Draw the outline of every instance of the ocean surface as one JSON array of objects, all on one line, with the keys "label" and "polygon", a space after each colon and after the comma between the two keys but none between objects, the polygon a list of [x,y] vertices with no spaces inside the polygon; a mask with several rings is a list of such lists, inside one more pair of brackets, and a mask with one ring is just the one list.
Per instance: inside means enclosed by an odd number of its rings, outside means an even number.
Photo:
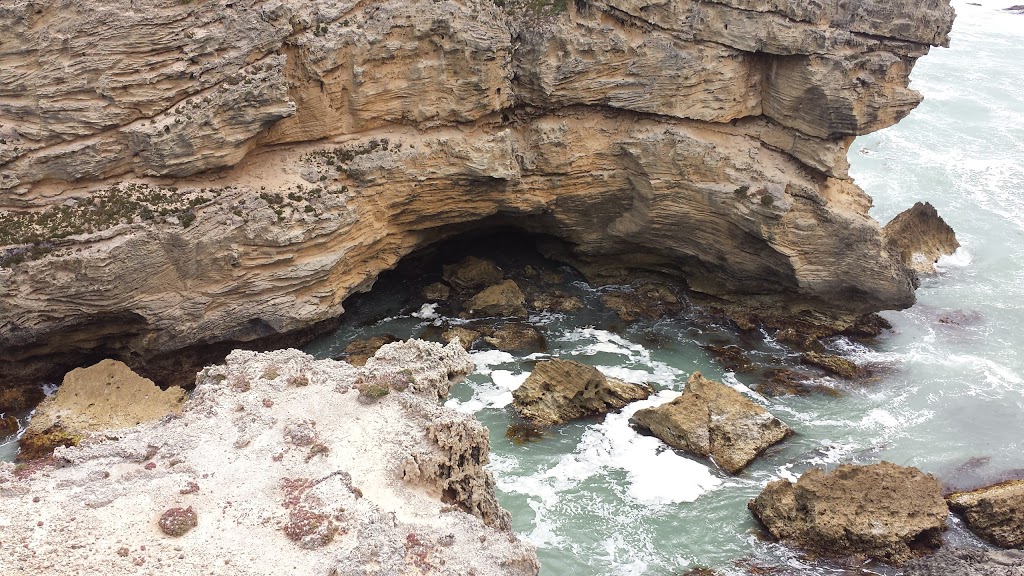
[{"label": "ocean surface", "polygon": [[[476,415],[491,431],[492,465],[502,504],[512,512],[515,530],[538,547],[544,576],[679,575],[699,566],[738,576],[757,566],[786,566],[801,575],[843,574],[842,569],[812,562],[763,538],[746,505],[770,480],[796,477],[809,467],[886,460],[932,472],[953,487],[986,482],[1024,468],[1024,69],[1024,16],[1001,11],[1007,4],[982,1],[982,7],[954,1],[958,13],[950,49],[935,49],[914,68],[912,87],[924,94],[924,103],[897,126],[855,140],[850,152],[853,177],[876,200],[872,213],[883,224],[918,200],[931,202],[957,233],[963,248],[941,262],[940,273],[923,279],[915,307],[883,314],[895,328],[872,342],[831,339],[827,348],[867,367],[874,377],[850,384],[825,378],[820,383],[840,389],[841,395],[763,397],[755,392],[758,374],[728,372],[701,346],[737,344],[763,365],[796,364],[798,354],[764,334],[747,335],[685,317],[624,324],[599,305],[602,289],[588,285],[570,269],[561,269],[569,289],[588,305],[577,314],[537,314],[529,319],[547,337],[550,355],[581,360],[625,381],[654,383],[658,394],[606,418],[556,428],[538,441],[518,445],[504,436],[511,418],[511,391],[525,380],[537,355],[518,356],[490,349],[472,352],[478,372],[454,388],[448,406]],[[675,398],[693,370],[733,386],[757,400],[799,433],[734,477],[667,449],[655,438],[638,435],[627,424],[633,411]],[[459,320],[439,317],[433,307],[409,299],[407,290],[381,282],[372,294],[360,300],[339,332],[313,342],[306,350],[322,358],[337,355],[351,339],[385,333],[407,338]],[[946,536],[952,542],[980,543],[957,523]],[[867,566],[864,573],[892,573],[887,567]],[[11,458],[14,447],[0,445],[0,458]],[[505,267],[530,263],[528,255],[524,260],[499,262]]]}]

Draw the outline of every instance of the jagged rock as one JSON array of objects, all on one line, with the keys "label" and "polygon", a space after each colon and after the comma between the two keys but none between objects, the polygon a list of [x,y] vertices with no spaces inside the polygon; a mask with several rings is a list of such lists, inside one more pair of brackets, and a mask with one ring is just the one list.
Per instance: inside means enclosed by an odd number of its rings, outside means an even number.
[{"label": "jagged rock", "polygon": [[726,370],[734,372],[748,372],[754,369],[755,365],[747,356],[744,350],[734,345],[718,346],[720,345],[707,344],[700,347],[710,353],[721,366]]},{"label": "jagged rock", "polygon": [[41,386],[20,384],[0,389],[0,413],[6,414],[27,412],[39,404],[45,398],[45,394]]},{"label": "jagged rock", "polygon": [[482,332],[475,330],[460,326],[454,326],[442,332],[442,338],[446,341],[450,341],[455,338],[458,338],[462,346],[466,349],[471,348],[474,343],[482,337]]},{"label": "jagged rock", "polygon": [[790,428],[743,394],[723,384],[704,378],[698,371],[689,377],[682,395],[670,402],[658,406],[637,411],[629,421],[636,427],[647,430],[670,446],[705,457],[710,457],[723,469],[732,474],[738,473],[764,450],[788,437],[793,432]]},{"label": "jagged rock", "polygon": [[934,554],[908,562],[902,569],[904,576],[1024,576],[1024,552],[1005,550],[985,550],[973,548],[944,548]]},{"label": "jagged rock", "polygon": [[530,301],[532,308],[539,310],[566,313],[572,313],[583,309],[583,301],[578,297],[569,295],[557,290],[556,291],[546,292],[532,297]]},{"label": "jagged rock", "polygon": [[506,280],[487,288],[473,296],[464,304],[469,317],[519,317],[524,318],[528,315],[525,306],[525,297],[517,284],[512,280]]},{"label": "jagged rock", "polygon": [[504,277],[502,271],[491,261],[473,256],[470,256],[457,263],[443,266],[443,278],[451,285],[460,289],[475,289],[500,283]]},{"label": "jagged rock", "polygon": [[625,322],[632,322],[640,318],[657,319],[681,309],[679,300],[672,290],[665,286],[656,284],[642,284],[629,291],[613,291],[602,294],[601,300],[604,305],[612,310]]},{"label": "jagged rock", "polygon": [[767,372],[768,379],[760,381],[756,389],[758,393],[769,396],[795,395],[804,396],[816,393],[821,393],[836,397],[840,395],[839,391],[829,386],[817,383],[808,375],[787,369],[772,369]]},{"label": "jagged rock", "polygon": [[185,391],[179,387],[162,390],[151,381],[136,374],[123,363],[112,360],[104,360],[91,367],[75,369],[67,374],[55,395],[43,401],[37,408],[25,433],[19,441],[18,460],[29,460],[45,456],[58,446],[76,445],[91,433],[128,428],[178,412],[185,397]]},{"label": "jagged rock", "polygon": [[847,379],[853,379],[860,375],[862,371],[854,362],[834,355],[811,351],[801,354],[801,362],[817,366],[831,373]]},{"label": "jagged rock", "polygon": [[484,337],[484,341],[496,348],[503,351],[524,353],[543,352],[547,350],[547,342],[543,335],[533,326],[521,323],[509,323],[496,328]]},{"label": "jagged rock", "polygon": [[398,341],[396,336],[389,334],[378,335],[365,339],[356,340],[347,345],[343,352],[343,354],[335,359],[343,359],[351,364],[355,366],[363,366],[369,358],[373,356],[380,348],[386,344]]},{"label": "jagged rock", "polygon": [[1013,480],[966,492],[958,492],[947,496],[946,500],[951,510],[963,516],[971,530],[989,542],[1005,548],[1024,548],[1024,480]]},{"label": "jagged rock", "polygon": [[[54,452],[55,464],[16,471],[13,464],[0,462],[0,504],[6,520],[4,562],[26,573],[48,573],[55,564],[68,573],[127,574],[173,560],[175,574],[206,573],[229,558],[231,574],[311,573],[364,574],[363,568],[375,567],[377,574],[420,574],[426,562],[448,573],[487,576],[537,576],[539,569],[535,550],[507,529],[509,516],[496,502],[493,479],[488,471],[488,431],[472,417],[438,405],[453,380],[473,370],[468,354],[460,346],[412,341],[386,345],[362,369],[334,360],[318,360],[295,349],[261,353],[236,350],[221,365],[208,367],[197,376],[195,390],[178,417],[148,423]],[[401,371],[412,374],[416,383],[369,404],[359,403],[355,386],[359,378],[376,379]],[[32,549],[5,544],[31,537]]]},{"label": "jagged rock", "polygon": [[935,208],[929,203],[916,202],[914,206],[897,215],[883,228],[883,236],[885,240],[900,257],[905,265],[919,273],[932,273],[936,271],[935,264],[940,257],[953,254],[960,245],[953,230],[938,214]]},{"label": "jagged rock", "polygon": [[438,282],[429,285],[424,288],[422,292],[423,298],[430,301],[445,301],[449,298],[451,290],[448,285]]},{"label": "jagged rock", "polygon": [[550,426],[589,416],[601,415],[620,408],[631,402],[647,398],[653,391],[648,387],[624,382],[606,377],[597,369],[571,360],[554,359],[537,363],[527,380],[513,392],[513,407],[525,420],[537,426]]},{"label": "jagged rock", "polygon": [[0,144],[0,283],[6,288],[0,318],[0,378],[29,380],[102,354],[143,365],[189,350],[290,337],[302,342],[343,312],[343,302],[405,256],[451,234],[497,223],[560,238],[578,268],[658,271],[736,315],[776,325],[806,317],[824,332],[847,329],[866,313],[911,306],[915,280],[868,213],[872,201],[849,179],[846,155],[852,137],[893,124],[921,99],[908,85],[910,69],[931,45],[946,45],[954,13],[945,0],[835,3],[581,0],[545,17],[506,11],[489,0],[385,0],[369,3],[293,0],[224,3],[129,0],[78,3],[72,14],[57,0],[5,6],[0,27]]},{"label": "jagged rock", "polygon": [[779,480],[768,484],[757,498],[749,502],[748,507],[775,537],[785,542],[827,556],[844,556],[867,557],[893,564],[902,564],[924,550],[939,548],[948,513],[938,480],[914,468],[883,462],[870,465],[841,465],[829,473],[815,467],[804,473],[795,484],[787,480]]}]

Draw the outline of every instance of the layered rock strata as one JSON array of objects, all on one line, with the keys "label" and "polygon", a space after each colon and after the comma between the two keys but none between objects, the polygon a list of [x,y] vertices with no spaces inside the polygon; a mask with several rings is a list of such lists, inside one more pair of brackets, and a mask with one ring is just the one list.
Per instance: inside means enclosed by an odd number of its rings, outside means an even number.
[{"label": "layered rock strata", "polygon": [[732,474],[738,473],[766,449],[794,433],[789,427],[762,407],[731,387],[705,378],[698,371],[690,376],[682,395],[663,405],[637,411],[630,420],[632,425],[650,432],[670,446],[704,457],[711,457],[718,466]]},{"label": "layered rock strata", "polygon": [[842,465],[829,472],[814,468],[805,473],[794,483],[787,480],[778,480],[767,485],[758,497],[747,506],[776,538],[826,556],[847,556],[871,558],[894,564],[904,563],[921,552],[940,547],[948,513],[938,480],[916,469],[883,462],[871,465]]},{"label": "layered rock strata", "polygon": [[[354,575],[426,574],[536,575],[539,569],[535,551],[510,533],[508,513],[496,503],[492,476],[485,470],[489,447],[487,430],[476,420],[438,405],[453,380],[473,369],[467,353],[459,347],[413,341],[386,345],[362,368],[330,360],[318,361],[294,349],[268,353],[234,352],[223,365],[205,368],[180,416],[86,439],[79,446],[55,450],[56,467],[39,462],[20,467],[0,462],[0,504],[6,521],[0,526],[5,568],[19,574],[68,573],[138,574],[140,570],[180,574],[269,574],[290,573]],[[363,395],[370,383],[383,393]]]},{"label": "layered rock strata", "polygon": [[139,365],[173,351],[294,334],[341,315],[346,296],[369,288],[377,276],[411,251],[454,233],[499,223],[561,238],[576,265],[598,277],[641,268],[667,275],[740,317],[842,330],[869,312],[912,304],[915,278],[867,213],[872,201],[849,179],[845,154],[853,137],[896,123],[921,100],[907,85],[912,65],[933,45],[947,45],[953,13],[946,0],[844,3],[605,0],[495,3],[483,0],[350,1],[226,0],[169,3],[150,0],[66,3],[47,0],[0,6],[0,237],[0,361],[78,362],[97,353]]}]

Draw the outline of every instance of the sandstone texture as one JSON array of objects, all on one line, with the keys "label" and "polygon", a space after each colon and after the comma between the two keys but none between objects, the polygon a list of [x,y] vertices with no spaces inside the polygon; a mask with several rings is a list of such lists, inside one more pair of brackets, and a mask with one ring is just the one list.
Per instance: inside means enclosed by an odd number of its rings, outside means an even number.
[{"label": "sandstone texture", "polygon": [[935,273],[935,263],[940,257],[953,254],[960,245],[953,230],[938,214],[935,208],[929,203],[918,202],[912,207],[893,218],[883,229],[884,238],[896,253],[900,254],[905,265],[918,273]]},{"label": "sandstone texture", "polygon": [[967,492],[959,492],[947,496],[946,500],[951,510],[963,516],[971,530],[986,540],[998,546],[1009,548],[1024,548],[1024,480],[1013,480]]},{"label": "sandstone texture", "polygon": [[777,539],[825,556],[847,556],[871,558],[892,564],[901,564],[923,551],[939,548],[948,513],[938,480],[916,469],[883,462],[871,465],[842,465],[830,472],[815,468],[803,474],[796,483],[782,479],[768,484],[758,497],[747,506]]},{"label": "sandstone texture", "polygon": [[180,411],[186,392],[176,386],[163,391],[151,381],[136,374],[120,361],[104,360],[92,366],[73,370],[67,374],[57,392],[39,405],[19,443],[21,450],[18,456],[20,460],[28,460],[47,455],[56,447],[76,444],[90,433],[130,428],[142,423],[157,420]]},{"label": "sandstone texture", "polygon": [[912,110],[922,97],[907,86],[911,67],[934,46],[946,45],[954,13],[946,0],[870,2],[580,0],[572,2],[493,2],[489,0],[251,0],[62,2],[0,3],[0,280],[0,371],[9,381],[116,357],[139,370],[177,352],[300,334],[342,315],[345,297],[364,290],[408,253],[456,233],[502,224],[562,240],[568,261],[598,278],[632,270],[654,270],[725,310],[762,321],[843,329],[876,310],[905,308],[914,302],[914,275],[868,213],[872,200],[849,179],[846,154],[853,137],[892,125]]},{"label": "sandstone texture", "polygon": [[654,391],[648,387],[629,383],[606,377],[597,369],[571,360],[554,359],[537,363],[533,371],[521,386],[513,391],[513,407],[526,421],[535,426],[550,426],[585,417],[602,415],[612,410],[620,409],[630,402],[645,399]]},{"label": "sandstone texture", "polygon": [[1024,576],[1024,552],[1013,551],[986,550],[974,548],[945,548],[932,555],[913,560],[905,565],[902,572],[905,576]]},{"label": "sandstone texture", "polygon": [[682,395],[665,404],[636,411],[630,422],[638,428],[649,431],[670,446],[693,453],[699,456],[712,458],[718,466],[732,474],[740,472],[763,451],[794,433],[789,427],[752,400],[729,386],[704,378],[698,371],[689,377]]},{"label": "sandstone texture", "polygon": [[[497,505],[491,474],[485,470],[489,447],[487,430],[474,419],[438,405],[453,381],[473,369],[467,353],[458,346],[411,341],[386,345],[362,368],[331,360],[317,360],[296,350],[232,353],[223,365],[207,367],[198,375],[196,389],[179,416],[85,439],[79,446],[55,450],[55,466],[38,463],[21,469],[0,462],[0,507],[5,513],[0,529],[4,567],[16,574],[137,574],[143,572],[183,574],[304,574],[371,575],[424,574],[537,575],[536,552],[509,532],[509,514]],[[411,385],[391,389],[370,403],[359,400],[359,381],[392,382],[396,370],[409,374]]]}]

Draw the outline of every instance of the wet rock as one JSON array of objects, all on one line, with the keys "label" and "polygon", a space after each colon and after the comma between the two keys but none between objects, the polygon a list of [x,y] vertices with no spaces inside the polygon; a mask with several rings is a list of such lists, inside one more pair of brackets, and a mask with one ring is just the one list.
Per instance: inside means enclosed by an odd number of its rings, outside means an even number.
[{"label": "wet rock", "polygon": [[758,393],[768,396],[778,396],[791,395],[804,396],[817,393],[821,393],[836,397],[840,396],[839,391],[829,386],[814,383],[814,379],[808,375],[787,369],[771,369],[766,374],[767,378],[759,383],[756,389]]},{"label": "wet rock", "polygon": [[451,291],[450,287],[437,281],[423,288],[422,293],[423,298],[429,301],[445,301],[449,298]]},{"label": "wet rock", "polygon": [[737,346],[732,345],[724,346],[712,345],[702,345],[701,348],[710,353],[721,366],[726,370],[736,372],[748,372],[754,369],[755,365],[746,355],[744,351]]},{"label": "wet rock", "polygon": [[394,335],[388,334],[374,336],[364,339],[356,340],[347,345],[342,354],[337,358],[345,360],[354,366],[363,366],[369,358],[373,356],[383,345],[398,341]]},{"label": "wet rock", "polygon": [[73,370],[67,374],[56,394],[40,403],[20,443],[19,460],[28,460],[44,456],[58,446],[76,445],[85,436],[94,432],[132,427],[141,423],[160,419],[168,414],[179,412],[186,392],[176,386],[163,391],[150,380],[140,376],[119,361],[104,360],[92,366]]},{"label": "wet rock", "polygon": [[583,308],[583,302],[579,297],[573,296],[557,290],[537,295],[531,298],[530,304],[534,309],[546,311],[565,313],[570,313],[578,311]]},{"label": "wet rock", "polygon": [[512,280],[506,280],[487,288],[473,296],[465,305],[467,315],[471,317],[519,317],[524,318],[528,315],[525,306],[525,297],[517,284]]},{"label": "wet rock", "polygon": [[883,462],[871,465],[842,465],[829,473],[815,467],[803,474],[795,484],[785,479],[770,483],[748,507],[773,535],[784,542],[827,556],[867,557],[893,564],[902,564],[922,551],[940,547],[948,513],[938,480],[914,468]]},{"label": "wet rock", "polygon": [[668,403],[638,411],[630,420],[631,424],[643,430],[647,430],[670,446],[704,457],[710,457],[723,469],[732,474],[738,473],[763,451],[792,434],[792,430],[758,404],[729,386],[704,378],[698,371],[690,376],[682,395]]},{"label": "wet rock", "polygon": [[548,361],[539,362],[525,382],[513,392],[513,406],[524,419],[537,426],[547,426],[564,423],[575,419],[603,414],[622,407],[631,402],[645,399],[653,392],[649,387],[628,383],[605,377],[598,369],[570,360],[553,359]]},{"label": "wet rock", "polygon": [[526,353],[543,352],[547,350],[547,342],[543,335],[534,327],[528,324],[520,323],[509,323],[496,328],[484,337],[484,341],[499,350],[510,352]]},{"label": "wet rock", "polygon": [[457,263],[443,266],[443,278],[450,285],[462,290],[477,289],[482,287],[496,284],[502,281],[503,273],[493,262],[474,256],[470,256]]},{"label": "wet rock", "polygon": [[457,337],[463,347],[468,350],[476,341],[480,339],[482,335],[480,331],[460,326],[454,326],[442,332],[442,337],[445,342],[448,342]]},{"label": "wet rock", "polygon": [[986,550],[974,548],[945,548],[932,555],[912,560],[905,565],[902,570],[904,576],[1024,576],[1024,552],[1012,550]]},{"label": "wet rock", "polygon": [[24,413],[36,407],[45,398],[45,394],[40,386],[32,385],[28,386],[22,385],[0,388],[0,413],[8,414],[15,413]]},{"label": "wet rock", "polygon": [[1012,480],[972,491],[954,493],[945,497],[950,509],[963,516],[971,530],[989,542],[1005,548],[1024,548],[1024,480]]},{"label": "wet rock", "polygon": [[899,255],[906,266],[919,273],[932,273],[936,271],[934,264],[942,256],[953,254],[960,245],[953,230],[938,214],[932,204],[918,202],[912,207],[893,218],[883,229],[883,238],[888,247]]},{"label": "wet rock", "polygon": [[198,517],[192,507],[184,508],[172,508],[165,511],[161,516],[158,522],[161,531],[170,536],[175,537],[180,537],[198,525]]},{"label": "wet rock", "polygon": [[4,416],[0,418],[0,438],[8,437],[16,433],[20,428],[17,418],[13,416]]},{"label": "wet rock", "polygon": [[633,322],[640,318],[657,319],[682,309],[681,302],[672,289],[664,285],[651,282],[634,285],[632,291],[614,291],[602,294],[601,300],[604,305],[613,311],[625,322]]},{"label": "wet rock", "polygon": [[848,360],[834,355],[810,351],[807,351],[801,357],[801,362],[817,366],[831,373],[847,379],[852,379],[861,375],[862,371],[854,362]]}]

